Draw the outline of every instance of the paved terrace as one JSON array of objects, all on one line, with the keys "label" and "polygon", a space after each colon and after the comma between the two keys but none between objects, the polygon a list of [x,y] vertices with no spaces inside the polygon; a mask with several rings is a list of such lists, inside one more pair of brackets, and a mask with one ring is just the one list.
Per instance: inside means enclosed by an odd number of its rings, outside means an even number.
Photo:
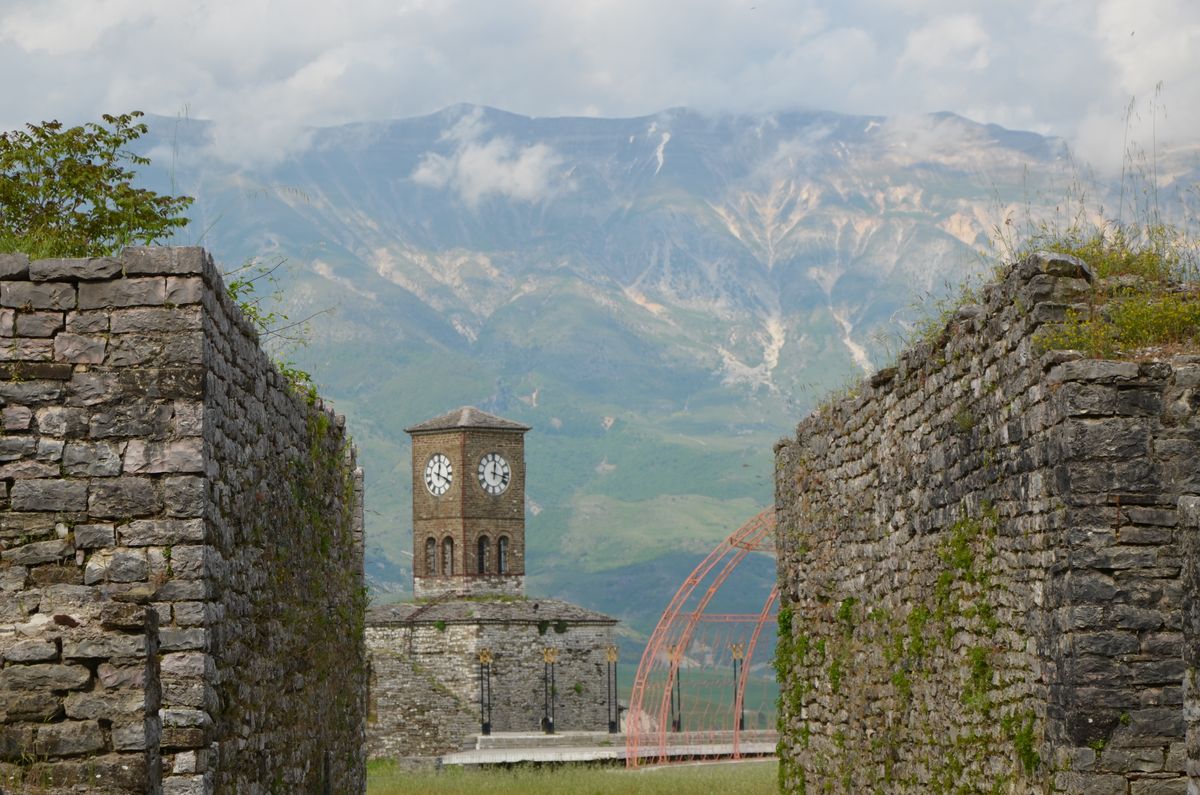
[{"label": "paved terrace", "polygon": [[[523,762],[546,763],[575,763],[597,761],[623,761],[627,760],[626,735],[601,732],[567,731],[552,735],[536,732],[494,733],[488,736],[476,735],[474,748],[444,755],[440,759],[440,764],[469,766],[509,764]],[[671,734],[665,751],[669,760],[716,759],[734,756],[732,731]],[[738,748],[739,758],[775,756],[777,735],[775,731],[745,731],[740,733]],[[638,758],[653,763],[660,755],[659,745],[649,737],[638,748]]]}]

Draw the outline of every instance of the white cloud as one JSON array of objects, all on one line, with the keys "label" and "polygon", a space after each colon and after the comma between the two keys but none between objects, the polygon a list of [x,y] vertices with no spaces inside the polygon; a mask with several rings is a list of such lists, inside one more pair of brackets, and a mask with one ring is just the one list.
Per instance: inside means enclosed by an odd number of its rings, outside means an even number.
[{"label": "white cloud", "polygon": [[550,147],[541,143],[520,147],[507,137],[494,137],[484,140],[486,130],[480,110],[476,109],[462,116],[440,138],[455,144],[453,152],[447,155],[426,151],[411,178],[421,185],[455,191],[468,206],[474,206],[485,197],[494,194],[531,202],[546,200],[571,189],[571,183],[562,170],[563,158]]},{"label": "white cloud", "polygon": [[[234,162],[271,162],[309,144],[308,127],[424,114],[465,101],[536,115],[642,115],[673,106],[751,112],[806,108],[884,115],[949,110],[980,120],[1064,135],[1094,152],[1123,137],[1122,111],[1131,97],[1148,98],[1163,80],[1168,114],[1155,131],[1159,136],[1197,139],[1200,119],[1200,6],[1193,0],[1016,0],[991,4],[964,4],[959,0],[774,0],[507,0],[503,3],[456,0],[357,0],[353,3],[299,0],[0,0],[0,70],[21,79],[7,82],[0,117],[3,129],[46,117],[77,121],[135,108],[171,116],[186,105],[192,116],[214,120],[214,148]],[[489,156],[536,174],[538,154],[491,150]]]},{"label": "white cloud", "polygon": [[908,34],[904,51],[900,59],[901,65],[913,65],[926,69],[962,69],[979,70],[988,66],[990,59],[988,52],[989,38],[977,17],[964,14],[957,14],[936,19]]}]

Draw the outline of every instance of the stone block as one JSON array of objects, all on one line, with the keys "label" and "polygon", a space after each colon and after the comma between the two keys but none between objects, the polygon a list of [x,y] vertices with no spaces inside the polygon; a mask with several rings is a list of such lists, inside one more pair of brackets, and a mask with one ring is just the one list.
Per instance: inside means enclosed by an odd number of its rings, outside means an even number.
[{"label": "stone block", "polygon": [[109,523],[102,523],[98,524],[84,524],[76,525],[74,529],[75,537],[75,546],[80,549],[91,549],[103,547],[112,547],[115,543],[115,534],[114,525]]},{"label": "stone block", "polygon": [[61,467],[54,463],[25,459],[26,460],[13,461],[0,465],[0,479],[6,479],[11,478],[20,480],[54,478],[61,475]]},{"label": "stone block", "polygon": [[149,651],[146,635],[116,633],[110,632],[102,635],[62,641],[62,658],[68,660],[94,659],[101,660],[108,660],[128,658],[137,659],[144,659]]},{"label": "stone block", "polygon": [[[175,546],[172,551],[171,564],[174,572],[174,576],[180,579],[199,579],[211,576],[216,576],[215,564],[218,559],[216,554],[207,547],[196,544]],[[192,520],[198,524],[200,520]]]},{"label": "stone block", "polygon": [[62,715],[63,710],[60,698],[48,692],[33,692],[18,690],[0,690],[0,723],[13,723],[18,721],[45,722],[51,721]]},{"label": "stone block", "polygon": [[47,782],[54,785],[53,793],[78,793],[82,792],[109,793],[143,793],[155,791],[150,786],[146,754],[119,754],[87,755],[26,764],[21,771],[26,781]]},{"label": "stone block", "polygon": [[120,474],[122,466],[122,452],[125,442],[93,442],[73,441],[66,444],[63,451],[62,467],[65,474],[108,477]]},{"label": "stone block", "polygon": [[59,439],[40,438],[38,442],[35,454],[38,460],[47,461],[60,461],[64,447],[64,441]]},{"label": "stone block", "polygon": [[136,717],[144,718],[148,710],[145,694],[137,692],[101,692],[70,693],[65,699],[63,705],[66,715],[70,718],[78,720],[93,719],[101,719],[110,721],[125,720]]},{"label": "stone block", "polygon": [[178,602],[173,605],[173,615],[175,623],[183,627],[200,626],[208,623],[206,603],[202,602]]},{"label": "stone block", "polygon": [[106,662],[100,664],[97,669],[97,680],[101,687],[108,689],[124,689],[128,688],[141,689],[145,684],[145,675],[146,667],[144,663],[125,665],[116,665]]},{"label": "stone block", "polygon": [[10,495],[11,505],[14,510],[27,511],[76,511],[86,509],[88,498],[88,483],[84,480],[46,479],[21,480],[14,483]]},{"label": "stone block", "polygon": [[199,473],[204,472],[203,440],[197,437],[170,442],[149,442],[139,439],[131,440],[126,448],[124,458],[124,471],[128,474],[176,474]]},{"label": "stone block", "polygon": [[148,615],[151,611],[142,605],[131,603],[110,603],[104,605],[101,612],[101,622],[103,627],[107,629],[116,629],[135,630],[157,625],[157,621]]},{"label": "stone block", "polygon": [[34,453],[37,445],[37,437],[30,436],[2,435],[0,439],[0,461],[12,461]]},{"label": "stone block", "polygon": [[82,311],[67,312],[65,319],[65,329],[71,333],[86,334],[107,333],[109,329],[109,312],[105,310],[86,310]]},{"label": "stone block", "polygon": [[114,310],[111,315],[110,327],[112,334],[152,334],[198,332],[201,328],[200,306],[171,307],[143,307]]},{"label": "stone block", "polygon": [[117,722],[112,725],[111,734],[114,749],[121,751],[139,751],[152,746],[153,734],[147,731],[146,720],[135,720],[124,722]]},{"label": "stone block", "polygon": [[41,725],[38,729],[33,748],[35,754],[53,757],[82,755],[101,750],[104,746],[104,734],[97,721],[69,721],[61,723]]},{"label": "stone block", "polygon": [[26,588],[28,580],[28,567],[17,565],[5,565],[0,568],[0,591],[10,592],[23,590]]},{"label": "stone block", "polygon": [[0,410],[0,425],[5,432],[28,430],[32,421],[33,413],[31,409],[25,406],[15,405],[9,405]]},{"label": "stone block", "polygon": [[30,575],[34,587],[44,587],[57,584],[82,584],[82,570],[71,562],[66,564],[37,566],[31,570]]},{"label": "stone block", "polygon": [[[163,795],[207,795],[210,791],[205,783],[205,777],[201,775],[172,775],[163,779]],[[173,742],[178,734],[180,736],[175,747],[200,747],[201,743],[190,744],[186,743],[180,745],[184,739],[181,732],[172,732]],[[164,739],[167,734],[164,730]]]},{"label": "stone block", "polygon": [[119,260],[109,257],[90,257],[92,258],[46,259],[34,260],[29,263],[29,278],[34,281],[52,281],[56,280],[71,281],[108,279],[121,272],[121,264]]},{"label": "stone block", "polygon": [[128,247],[123,250],[121,257],[125,272],[130,275],[202,275],[206,272],[207,254],[202,247]]},{"label": "stone block", "polygon": [[23,282],[7,281],[0,283],[0,306],[22,309],[27,311],[38,310],[70,310],[76,308],[76,290],[74,284],[58,282]]},{"label": "stone block", "polygon": [[1049,383],[1075,381],[1084,381],[1106,383],[1129,381],[1138,377],[1139,372],[1138,365],[1134,362],[1087,359],[1081,359],[1062,363],[1052,368],[1046,379]]},{"label": "stone block", "polygon": [[149,571],[149,565],[143,552],[123,549],[111,550],[104,549],[94,553],[88,558],[84,572],[84,583],[90,585],[104,582],[123,583],[147,581]]},{"label": "stone block", "polygon": [[7,661],[20,663],[58,661],[59,651],[57,643],[51,641],[37,640],[28,640],[18,642],[4,651],[4,657]]},{"label": "stone block", "polygon": [[163,502],[154,480],[141,477],[120,477],[108,479],[99,479],[92,482],[89,498],[88,509],[92,516],[98,518],[124,518],[147,516],[159,513],[162,509]]},{"label": "stone block", "polygon": [[[53,357],[53,341],[48,339],[12,338],[0,344],[0,362],[30,363],[48,361]],[[20,368],[9,371],[8,378],[14,379],[18,378],[23,379],[31,378]]]},{"label": "stone block", "polygon": [[0,308],[0,337],[10,337],[14,335],[15,319],[15,313],[13,309],[9,308]]},{"label": "stone block", "polygon": [[79,288],[79,309],[95,309],[100,308],[162,305],[165,301],[165,279],[161,277],[143,277],[93,283],[80,283]]},{"label": "stone block", "polygon": [[173,434],[177,437],[202,437],[204,428],[204,406],[199,400],[177,400],[174,404]]},{"label": "stone block", "polygon": [[160,649],[165,652],[198,650],[203,651],[208,650],[209,639],[207,629],[201,628],[177,629],[165,628],[160,630]]},{"label": "stone block", "polygon": [[0,255],[0,279],[9,280],[24,280],[29,278],[29,257],[24,254],[9,253]]},{"label": "stone block", "polygon": [[156,520],[136,520],[120,527],[120,531],[122,543],[129,546],[167,546],[203,542],[205,533],[203,519],[170,519]]},{"label": "stone block", "polygon": [[15,335],[25,337],[53,337],[64,325],[64,316],[62,312],[22,312],[15,315]]},{"label": "stone block", "polygon": [[37,409],[35,414],[37,427],[41,434],[58,437],[80,437],[86,434],[88,425],[87,413],[85,409],[60,406],[50,406]]},{"label": "stone block", "polygon": [[91,674],[85,666],[67,664],[30,664],[6,666],[0,673],[0,689],[9,690],[41,691],[62,690],[78,690],[86,687],[91,679]]},{"label": "stone block", "polygon": [[199,277],[168,277],[166,285],[166,300],[168,304],[177,306],[198,303],[202,300],[204,285],[203,280]]},{"label": "stone block", "polygon": [[202,477],[180,476],[164,478],[162,482],[162,494],[164,502],[164,509],[168,516],[184,518],[203,517],[205,504],[205,481]]},{"label": "stone block", "polygon": [[164,654],[162,658],[160,668],[162,676],[191,677],[209,677],[215,670],[213,660],[208,654],[201,652],[189,651]]},{"label": "stone block", "polygon": [[88,433],[93,439],[115,437],[141,437],[162,438],[169,431],[172,414],[171,405],[139,403],[115,406],[103,411],[94,411],[90,419]]},{"label": "stone block", "polygon": [[74,547],[70,542],[64,539],[28,543],[15,548],[3,551],[0,555],[6,563],[29,566],[40,564],[56,562],[74,555]]},{"label": "stone block", "polygon": [[1136,779],[1130,782],[1129,795],[1188,795],[1188,780],[1181,776],[1159,778],[1144,778]]},{"label": "stone block", "polygon": [[[164,750],[173,749],[193,749],[204,748],[208,743],[205,729],[201,727],[188,727],[164,726],[161,735],[161,745]],[[166,781],[164,781],[164,794],[166,791]]]},{"label": "stone block", "polygon": [[77,364],[99,364],[104,362],[107,348],[107,340],[104,336],[61,333],[54,338],[54,360]]},{"label": "stone block", "polygon": [[208,598],[210,594],[208,586],[204,580],[188,580],[175,579],[167,581],[157,589],[156,598],[165,601],[190,600],[198,600]]},{"label": "stone block", "polygon": [[72,406],[94,406],[109,403],[116,403],[126,398],[125,394],[117,388],[119,376],[115,373],[107,372],[75,372],[70,379],[68,404]]}]

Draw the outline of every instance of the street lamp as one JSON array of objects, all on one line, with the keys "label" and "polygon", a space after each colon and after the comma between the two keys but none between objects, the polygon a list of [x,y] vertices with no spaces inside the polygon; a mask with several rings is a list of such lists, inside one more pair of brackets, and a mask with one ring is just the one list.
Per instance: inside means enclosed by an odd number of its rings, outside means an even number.
[{"label": "street lamp", "polygon": [[739,669],[744,665],[743,661],[744,655],[744,644],[740,643],[732,643],[729,646],[733,659],[733,693],[735,709],[739,709],[737,724],[738,730],[744,730],[744,705],[739,703],[738,695],[740,682],[739,675]]},{"label": "street lamp", "polygon": [[681,680],[683,647],[681,643],[668,646],[668,650],[672,665],[671,669],[674,673],[670,704],[671,712],[671,727],[673,732],[680,732],[682,728],[682,709]]},{"label": "street lamp", "polygon": [[555,734],[554,714],[556,690],[555,683],[555,669],[559,652],[557,648],[545,647],[542,652],[544,663],[544,713],[542,721],[543,731],[547,734]]},{"label": "street lamp", "polygon": [[491,668],[494,658],[493,654],[490,649],[484,648],[479,650],[478,655],[480,678],[480,709],[481,735],[488,736],[491,732],[492,693],[491,688]]},{"label": "street lamp", "polygon": [[606,650],[607,670],[608,716],[608,730],[611,735],[619,732],[619,703],[617,699],[618,688],[617,683],[617,674],[618,646],[608,646]]}]

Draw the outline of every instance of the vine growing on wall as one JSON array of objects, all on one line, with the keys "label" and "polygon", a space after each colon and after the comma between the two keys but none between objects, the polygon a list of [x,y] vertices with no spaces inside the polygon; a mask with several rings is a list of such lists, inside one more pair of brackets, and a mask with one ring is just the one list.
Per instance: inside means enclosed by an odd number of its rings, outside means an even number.
[{"label": "vine growing on wall", "polygon": [[[986,504],[976,515],[963,514],[943,531],[934,551],[938,566],[932,587],[906,610],[893,611],[857,596],[828,599],[808,624],[793,604],[780,608],[776,666],[781,688],[779,706],[781,791],[804,793],[816,780],[849,793],[870,785],[885,793],[899,786],[918,787],[913,771],[921,766],[933,774],[930,792],[988,791],[1037,772],[1042,762],[1037,752],[1040,732],[1035,716],[1018,702],[1005,702],[1000,696],[1008,682],[1002,680],[998,662],[1006,647],[998,635],[996,599],[1000,588],[992,577],[999,514]],[[947,686],[955,688],[962,726],[951,738],[929,711],[928,687],[942,694]],[[891,716],[886,727],[865,733],[865,724],[844,717],[869,713]],[[827,717],[810,726],[808,710],[834,704],[836,728]],[[1010,771],[996,777],[979,760],[1009,758]],[[882,690],[870,677],[878,674],[881,659],[888,685]],[[832,734],[817,736],[813,729],[819,724]],[[924,736],[924,742],[911,743],[912,736]]]}]

